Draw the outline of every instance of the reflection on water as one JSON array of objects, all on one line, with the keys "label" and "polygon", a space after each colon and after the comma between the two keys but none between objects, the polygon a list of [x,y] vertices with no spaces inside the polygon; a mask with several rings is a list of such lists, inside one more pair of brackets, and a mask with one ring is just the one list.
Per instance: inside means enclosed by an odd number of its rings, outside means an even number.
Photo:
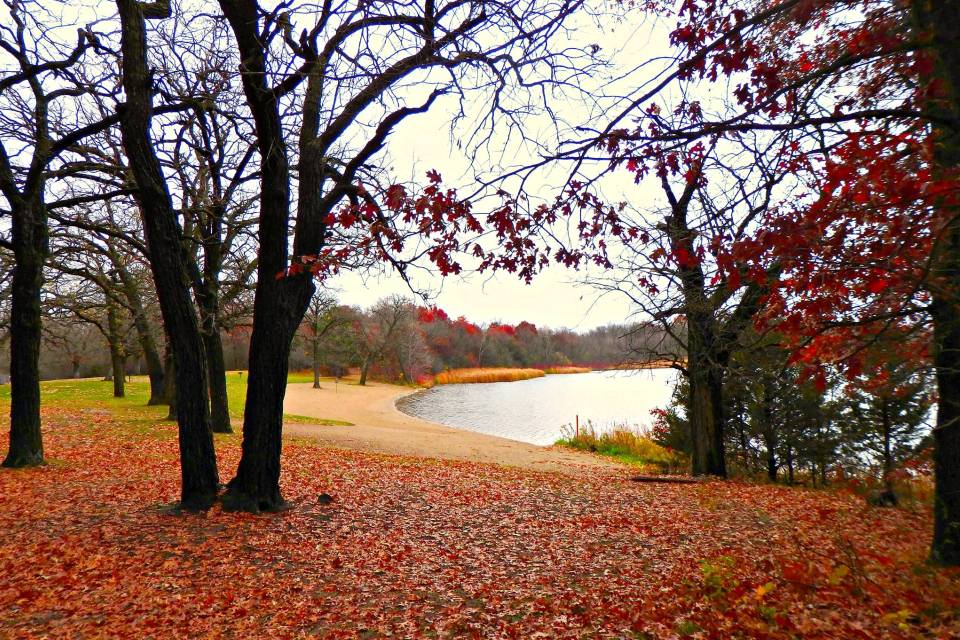
[{"label": "reflection on water", "polygon": [[441,385],[401,399],[396,405],[401,411],[423,419],[452,426],[541,445],[551,444],[563,435],[563,426],[573,424],[577,414],[582,425],[589,419],[599,431],[616,424],[651,425],[650,409],[668,405],[677,373],[668,369],[642,371],[596,372],[584,374],[549,375],[543,378],[502,383]]}]

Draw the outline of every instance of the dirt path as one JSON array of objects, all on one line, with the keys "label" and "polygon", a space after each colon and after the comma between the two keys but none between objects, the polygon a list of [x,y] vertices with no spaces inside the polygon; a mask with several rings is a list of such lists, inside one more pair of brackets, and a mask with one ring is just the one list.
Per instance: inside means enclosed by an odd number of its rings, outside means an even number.
[{"label": "dirt path", "polygon": [[380,453],[503,464],[529,469],[560,472],[578,475],[585,472],[622,467],[614,462],[590,454],[533,445],[512,440],[449,427],[412,417],[401,412],[394,405],[398,398],[413,392],[408,388],[385,384],[371,383],[364,387],[348,383],[323,382],[321,390],[313,389],[310,383],[288,385],[284,407],[285,413],[351,422],[354,426],[328,426],[301,424],[287,424],[284,428],[285,434],[313,439],[338,447]]}]

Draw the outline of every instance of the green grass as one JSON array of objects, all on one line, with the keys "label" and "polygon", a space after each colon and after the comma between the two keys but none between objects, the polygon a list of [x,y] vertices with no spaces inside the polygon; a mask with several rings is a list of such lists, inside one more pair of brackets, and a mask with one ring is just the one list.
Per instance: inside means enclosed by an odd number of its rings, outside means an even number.
[{"label": "green grass", "polygon": [[625,427],[617,427],[610,431],[598,434],[590,423],[581,427],[577,435],[569,425],[565,428],[566,436],[556,442],[557,445],[600,454],[628,464],[644,467],[653,467],[660,472],[675,473],[685,468],[686,462],[680,453],[661,446],[654,442],[642,431]]},{"label": "green grass", "polygon": [[[149,382],[145,376],[135,376],[125,386],[126,397],[114,399],[112,382],[98,379],[60,380],[45,381],[41,383],[41,405],[53,404],[66,408],[86,409],[97,408],[110,411],[119,418],[129,420],[134,424],[150,431],[149,425],[164,418],[168,411],[167,406],[146,406],[149,396]],[[228,399],[232,421],[242,422],[246,390],[246,371],[242,376],[235,372],[230,372],[226,375]],[[353,426],[350,422],[285,414],[284,423],[309,424],[328,426]],[[293,373],[288,378],[288,383],[313,382],[312,374]],[[8,402],[10,397],[10,384],[0,386],[0,402]]]}]

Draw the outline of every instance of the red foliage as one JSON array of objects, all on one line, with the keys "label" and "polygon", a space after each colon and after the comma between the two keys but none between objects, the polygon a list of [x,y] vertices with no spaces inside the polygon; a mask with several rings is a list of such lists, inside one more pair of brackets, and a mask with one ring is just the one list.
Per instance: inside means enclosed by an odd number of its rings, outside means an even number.
[{"label": "red foliage", "polygon": [[487,330],[491,334],[498,334],[510,337],[514,337],[516,334],[516,330],[513,326],[499,323],[492,323]]}]

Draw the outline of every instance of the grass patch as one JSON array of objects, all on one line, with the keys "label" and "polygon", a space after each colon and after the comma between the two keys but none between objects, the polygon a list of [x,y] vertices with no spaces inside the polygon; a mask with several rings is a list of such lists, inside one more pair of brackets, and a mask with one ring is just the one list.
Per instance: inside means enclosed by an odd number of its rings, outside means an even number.
[{"label": "grass patch", "polygon": [[297,424],[317,425],[324,426],[354,426],[354,423],[346,421],[316,418],[312,417],[292,414],[284,414],[283,419],[284,423]]},{"label": "grass patch", "polygon": [[666,473],[677,473],[686,468],[686,460],[682,454],[655,443],[641,430],[622,426],[600,433],[589,423],[579,428],[579,433],[575,433],[569,425],[565,428],[566,436],[557,441],[557,445],[604,455],[632,465],[647,467],[653,467],[658,471]]},{"label": "grass patch", "polygon": [[518,381],[546,376],[542,369],[524,368],[465,368],[445,371],[434,376],[433,384],[460,384],[505,382]]},{"label": "grass patch", "polygon": [[[151,435],[155,431],[154,424],[168,416],[167,406],[147,406],[149,395],[149,382],[147,376],[134,376],[125,385],[125,398],[114,398],[112,382],[94,378],[42,381],[41,386],[41,402],[44,407],[54,405],[67,409],[101,409],[109,412],[121,420],[127,421],[141,429],[144,435]],[[232,421],[236,423],[242,422],[247,385],[247,372],[230,371],[226,375],[228,401]],[[353,426],[349,422],[304,416],[284,414],[284,422],[329,426]],[[313,382],[312,374],[292,373],[288,376],[288,383]],[[6,410],[10,397],[10,385],[0,385],[0,402]]]},{"label": "grass patch", "polygon": [[589,373],[593,370],[589,367],[567,366],[555,366],[553,367],[547,367],[542,370],[548,375],[566,374],[576,374]]}]

